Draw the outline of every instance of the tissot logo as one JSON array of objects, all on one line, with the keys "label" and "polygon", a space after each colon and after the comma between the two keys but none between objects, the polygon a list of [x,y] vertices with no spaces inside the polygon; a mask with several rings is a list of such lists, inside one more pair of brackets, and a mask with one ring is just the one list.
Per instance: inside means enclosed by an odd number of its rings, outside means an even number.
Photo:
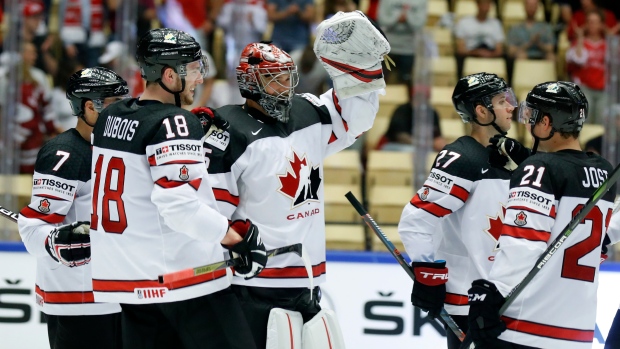
[{"label": "tissot logo", "polygon": [[306,158],[305,153],[301,159],[293,149],[293,159],[288,159],[289,161],[285,174],[278,176],[281,186],[278,190],[279,192],[292,200],[292,208],[298,207],[308,201],[319,202],[318,194],[318,190],[322,180],[319,173],[319,166],[313,167],[311,162]]}]

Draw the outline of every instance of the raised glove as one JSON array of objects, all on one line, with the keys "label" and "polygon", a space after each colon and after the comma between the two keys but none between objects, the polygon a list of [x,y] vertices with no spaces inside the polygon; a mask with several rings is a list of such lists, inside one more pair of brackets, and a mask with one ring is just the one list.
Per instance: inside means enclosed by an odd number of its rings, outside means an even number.
[{"label": "raised glove", "polygon": [[476,344],[476,348],[495,348],[498,340],[497,337],[506,330],[506,325],[500,318],[499,311],[505,300],[504,298],[493,283],[483,279],[473,281],[472,286],[468,291],[469,304],[470,308],[468,318],[469,329],[468,333]]},{"label": "raised glove", "polygon": [[390,50],[390,45],[385,37],[361,11],[347,12],[339,12],[329,19],[325,20],[319,24],[313,49],[318,59],[329,74],[334,84],[334,89],[338,97],[342,99],[359,95],[381,89],[385,87],[381,63],[384,57]]},{"label": "raised glove", "polygon": [[413,305],[423,310],[428,312],[428,316],[434,318],[438,317],[444,304],[446,293],[446,283],[448,280],[448,271],[445,260],[436,262],[412,262],[412,268],[414,275],[414,282],[411,297],[411,301]]},{"label": "raised glove", "polygon": [[500,168],[502,167],[510,171],[514,171],[522,162],[530,156],[531,152],[528,148],[525,147],[517,141],[511,138],[502,136],[501,134],[497,134],[489,140],[491,144],[487,147],[490,148],[489,162],[492,166]]},{"label": "raised glove", "polygon": [[212,125],[215,125],[218,129],[225,130],[229,129],[229,124],[227,120],[223,119],[216,110],[208,107],[197,107],[191,110],[191,112],[196,115],[199,119],[202,125],[204,133],[207,135]]},{"label": "raised glove", "polygon": [[242,258],[242,264],[234,267],[235,274],[243,277],[247,280],[252,278],[259,274],[264,268],[267,262],[267,257],[265,247],[260,236],[258,228],[247,219],[245,221],[237,220],[231,224],[231,228],[243,237],[242,241],[230,247],[229,251],[231,258]]},{"label": "raised glove", "polygon": [[49,255],[57,262],[69,267],[81,266],[89,263],[91,259],[91,254],[89,230],[89,222],[85,221],[79,221],[56,228],[50,232],[45,241],[45,247]]}]

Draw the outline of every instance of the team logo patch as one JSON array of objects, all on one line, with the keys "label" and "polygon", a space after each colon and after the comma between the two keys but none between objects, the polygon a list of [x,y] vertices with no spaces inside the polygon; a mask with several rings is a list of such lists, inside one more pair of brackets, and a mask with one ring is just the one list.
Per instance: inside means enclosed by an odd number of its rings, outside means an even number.
[{"label": "team logo patch", "polygon": [[418,193],[419,198],[424,201],[427,199],[430,192],[430,189],[428,187],[424,187],[421,192]]},{"label": "team logo patch", "polygon": [[279,192],[292,200],[292,208],[297,207],[309,201],[319,202],[318,194],[318,190],[322,180],[319,173],[319,165],[313,167],[311,162],[304,156],[300,158],[293,149],[293,159],[288,159],[289,161],[285,174],[281,175],[277,175],[281,185],[277,192]]},{"label": "team logo patch", "polygon": [[560,89],[558,84],[557,83],[553,83],[549,85],[548,84],[546,91],[546,92],[551,93],[558,93]]},{"label": "team logo patch", "polygon": [[180,170],[180,173],[179,178],[184,181],[188,180],[189,178],[189,172],[188,168],[184,165]]},{"label": "team logo patch", "polygon": [[138,288],[134,289],[134,293],[136,294],[137,298],[141,300],[158,298],[162,298],[167,294],[168,290],[169,289],[165,287],[161,287],[159,288]]},{"label": "team logo patch", "polygon": [[524,212],[525,211],[520,211],[516,216],[516,218],[514,222],[517,226],[523,226],[528,223],[527,222],[526,220],[527,216]]},{"label": "team logo patch", "polygon": [[175,35],[172,33],[168,33],[164,35],[164,39],[163,42],[168,43],[176,44],[177,43],[177,39]]},{"label": "team logo patch", "polygon": [[39,205],[38,207],[39,211],[43,213],[47,213],[50,212],[50,204],[49,200],[45,199],[44,199],[42,200],[41,200]]},{"label": "team logo patch", "polygon": [[479,84],[480,82],[478,78],[479,77],[473,76],[468,79],[468,87],[474,86]]}]

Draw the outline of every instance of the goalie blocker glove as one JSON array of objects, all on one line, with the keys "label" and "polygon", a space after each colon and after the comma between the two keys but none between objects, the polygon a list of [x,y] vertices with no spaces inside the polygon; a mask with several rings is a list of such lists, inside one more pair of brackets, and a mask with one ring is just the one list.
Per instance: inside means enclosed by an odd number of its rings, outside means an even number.
[{"label": "goalie blocker glove", "polygon": [[45,247],[49,255],[57,262],[69,267],[73,267],[85,265],[89,263],[91,259],[91,252],[89,230],[89,222],[85,221],[80,221],[56,228],[50,232],[45,241]]},{"label": "goalie blocker glove", "polygon": [[384,88],[385,84],[381,63],[384,56],[390,52],[390,45],[385,36],[361,11],[347,12],[339,12],[329,19],[319,23],[313,49],[318,59],[329,74],[334,84],[334,89],[338,97],[342,99],[352,97]]},{"label": "goalie blocker glove", "polygon": [[243,240],[229,248],[229,253],[232,258],[242,258],[242,264],[234,267],[235,275],[250,279],[256,276],[264,269],[267,262],[267,257],[265,247],[263,243],[258,228],[247,219],[245,221],[237,220],[231,224],[231,228],[242,236]]},{"label": "goalie blocker glove", "polygon": [[411,301],[413,305],[423,310],[428,312],[428,316],[434,318],[438,317],[444,305],[446,293],[446,283],[448,280],[448,269],[445,261],[438,261],[436,262],[412,262],[411,266],[414,274],[414,282],[411,297]]},{"label": "goalie blocker glove", "polygon": [[472,286],[468,291],[468,303],[470,307],[468,318],[468,323],[469,327],[468,334],[473,340],[477,349],[486,349],[497,348],[498,341],[497,337],[506,330],[506,325],[500,318],[499,311],[505,300],[496,287],[494,283],[483,279],[479,279],[472,282]]},{"label": "goalie blocker glove", "polygon": [[213,125],[219,129],[223,131],[227,130],[229,126],[228,121],[221,117],[218,112],[214,109],[207,107],[198,107],[191,110],[191,114],[192,113],[197,116],[201,123],[205,135],[208,135],[209,131]]},{"label": "goalie blocker glove", "polygon": [[489,140],[491,144],[487,147],[490,148],[489,158],[489,162],[493,167],[502,168],[502,167],[510,171],[514,171],[526,159],[531,155],[531,151],[520,143],[512,138],[502,136],[501,134],[497,134]]}]

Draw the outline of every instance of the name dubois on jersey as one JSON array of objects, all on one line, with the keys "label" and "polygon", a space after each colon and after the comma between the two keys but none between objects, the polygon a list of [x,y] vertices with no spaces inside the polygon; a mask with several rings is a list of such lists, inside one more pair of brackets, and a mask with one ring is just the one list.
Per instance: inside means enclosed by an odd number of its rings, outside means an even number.
[{"label": "name dubois on jersey", "polygon": [[35,174],[35,177],[33,179],[33,195],[42,194],[50,194],[52,191],[54,194],[62,199],[69,200],[73,199],[76,190],[77,182],[75,181],[66,180],[62,178],[54,176]]},{"label": "name dubois on jersey", "polygon": [[435,169],[433,169],[430,173],[425,183],[425,185],[446,193],[449,193],[454,185],[454,177],[442,171]]},{"label": "name dubois on jersey", "polygon": [[107,118],[105,127],[103,135],[105,137],[116,138],[122,140],[131,141],[135,134],[136,129],[139,125],[139,121],[135,120],[130,120],[110,115]]},{"label": "name dubois on jersey", "polygon": [[539,212],[547,214],[550,212],[554,201],[554,196],[531,188],[522,187],[512,188],[509,194],[508,206],[524,206]]}]

